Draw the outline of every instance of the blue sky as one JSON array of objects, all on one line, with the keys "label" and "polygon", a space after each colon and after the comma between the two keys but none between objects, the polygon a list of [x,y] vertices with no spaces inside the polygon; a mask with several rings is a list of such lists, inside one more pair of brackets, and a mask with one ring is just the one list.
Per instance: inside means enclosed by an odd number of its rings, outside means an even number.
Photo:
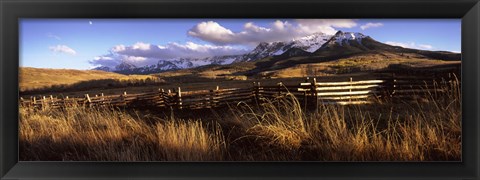
[{"label": "blue sky", "polygon": [[284,41],[308,35],[317,32],[332,34],[339,30],[350,32],[359,32],[369,36],[381,42],[412,48],[430,50],[442,50],[460,52],[461,48],[461,19],[315,19],[304,20],[294,19],[20,19],[20,66],[25,67],[82,69],[90,69],[97,66],[114,66],[123,60],[139,66],[148,65],[161,59],[166,60],[181,57],[206,57],[216,55],[242,54],[252,49],[260,42]]}]

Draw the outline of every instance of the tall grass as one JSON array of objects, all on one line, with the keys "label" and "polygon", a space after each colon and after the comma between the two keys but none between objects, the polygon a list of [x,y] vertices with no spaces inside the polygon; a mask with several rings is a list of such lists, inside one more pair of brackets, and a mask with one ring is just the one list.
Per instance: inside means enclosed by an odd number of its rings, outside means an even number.
[{"label": "tall grass", "polygon": [[313,111],[304,110],[301,103],[291,94],[256,105],[241,103],[230,108],[220,116],[212,119],[182,120],[175,116],[167,117],[143,116],[113,108],[93,108],[73,107],[68,109],[39,111],[20,107],[20,160],[31,160],[148,161],[156,160],[167,161],[298,161],[461,161],[461,103],[460,86],[457,81],[438,83],[437,89],[443,90],[443,93],[432,93],[416,101],[395,103],[384,99],[373,105],[340,106],[336,105],[322,105]]},{"label": "tall grass", "polygon": [[199,121],[170,120],[156,119],[154,124],[150,124],[146,121],[122,111],[113,109],[90,109],[80,107],[76,107],[65,110],[31,111],[20,107],[20,160],[51,160],[112,161],[123,161],[182,160],[196,161],[201,160],[217,160],[222,158],[224,143],[220,131],[216,126],[210,127]]},{"label": "tall grass", "polygon": [[[247,105],[243,105],[235,111],[234,116],[237,122],[243,122],[246,134],[238,139],[249,139],[259,144],[266,144],[266,146],[247,150],[247,153],[260,152],[254,159],[271,160],[310,160],[337,161],[432,161],[461,160],[461,106],[460,86],[458,80],[448,83],[443,82],[437,86],[437,90],[443,90],[444,93],[430,94],[424,99],[418,99],[414,102],[392,103],[385,103],[379,102],[372,106],[359,105],[353,106],[320,105],[314,112],[309,113],[302,110],[301,104],[292,94],[288,94],[283,98],[272,101],[267,100],[257,108]],[[277,154],[268,154],[274,150]]]}]

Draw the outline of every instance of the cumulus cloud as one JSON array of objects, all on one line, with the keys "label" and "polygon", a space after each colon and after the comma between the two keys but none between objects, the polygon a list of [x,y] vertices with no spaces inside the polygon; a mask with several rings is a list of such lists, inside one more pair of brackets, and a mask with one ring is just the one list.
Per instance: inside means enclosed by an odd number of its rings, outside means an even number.
[{"label": "cumulus cloud", "polygon": [[192,42],[188,42],[184,44],[174,43],[176,42],[169,43],[164,46],[160,45],[156,45],[140,42],[138,42],[130,46],[118,45],[112,48],[111,52],[123,55],[142,57],[156,58],[167,59],[171,58],[194,57],[199,57],[199,58],[212,56],[225,55],[232,55],[245,53],[245,49],[236,48],[229,46],[220,46],[204,44],[197,44]]},{"label": "cumulus cloud", "polygon": [[372,23],[370,22],[365,24],[359,27],[363,30],[370,28],[379,27],[383,26],[383,24],[381,23]]},{"label": "cumulus cloud", "polygon": [[69,47],[65,45],[57,45],[55,46],[50,46],[49,49],[54,52],[57,53],[63,53],[72,55],[76,55],[76,51]]},{"label": "cumulus cloud", "polygon": [[192,42],[188,42],[184,44],[181,44],[173,42],[163,46],[140,42],[134,44],[129,46],[123,45],[118,45],[111,48],[110,53],[105,55],[95,57],[90,63],[96,66],[104,66],[112,68],[121,63],[126,62],[137,66],[138,67],[155,64],[160,60],[166,60],[178,58],[202,58],[214,56],[230,55],[243,54],[247,52],[247,50],[230,46],[220,46],[204,44],[197,44]]},{"label": "cumulus cloud", "polygon": [[206,22],[202,22],[198,24],[192,28],[188,31],[188,35],[195,37],[198,37],[204,40],[212,42],[227,42],[232,41],[233,36],[235,35],[231,30],[227,29],[216,22],[210,21]]},{"label": "cumulus cloud", "polygon": [[417,44],[414,42],[396,42],[388,41],[384,43],[395,46],[400,46],[400,47],[416,49],[431,50],[435,48],[431,45],[425,44]]},{"label": "cumulus cloud", "polygon": [[336,33],[338,31],[334,28],[352,28],[358,25],[355,21],[356,20],[348,19],[297,19],[296,22],[298,23],[298,27],[303,31],[307,33],[323,32],[323,33],[332,35]]},{"label": "cumulus cloud", "polygon": [[309,35],[320,32],[327,34],[334,34],[338,31],[334,28],[351,28],[357,25],[355,21],[350,19],[297,19],[290,22],[277,20],[269,24],[268,28],[257,25],[252,22],[245,23],[242,30],[238,32],[234,32],[229,29],[224,27],[216,22],[212,21],[203,22],[199,23],[190,29],[187,33],[190,36],[219,45],[232,44],[240,44],[255,45],[262,42],[284,41]]}]

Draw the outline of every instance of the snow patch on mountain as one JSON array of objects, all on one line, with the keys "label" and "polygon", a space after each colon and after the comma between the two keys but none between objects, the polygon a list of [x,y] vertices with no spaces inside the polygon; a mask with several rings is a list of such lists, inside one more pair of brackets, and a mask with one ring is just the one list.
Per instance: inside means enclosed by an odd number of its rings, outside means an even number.
[{"label": "snow patch on mountain", "polygon": [[317,50],[333,36],[322,33],[316,33],[314,34],[297,39],[292,40],[293,46],[291,47],[296,47],[306,51],[309,52],[313,52]]},{"label": "snow patch on mountain", "polygon": [[348,44],[350,40],[355,40],[361,44],[361,40],[366,37],[369,37],[361,33],[347,32],[338,31],[332,38],[336,41],[335,42],[341,46],[342,46],[344,42]]}]

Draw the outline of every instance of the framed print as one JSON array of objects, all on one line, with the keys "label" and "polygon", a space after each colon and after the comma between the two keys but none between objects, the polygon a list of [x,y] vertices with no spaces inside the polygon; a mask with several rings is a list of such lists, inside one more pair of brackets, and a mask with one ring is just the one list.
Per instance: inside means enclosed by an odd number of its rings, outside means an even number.
[{"label": "framed print", "polygon": [[277,1],[177,1],[73,1],[2,1],[1,94],[1,179],[95,178],[130,179],[157,178],[227,178],[244,179],[253,178],[414,179],[479,179],[478,87],[479,1],[335,1],[307,1],[303,2]]}]

